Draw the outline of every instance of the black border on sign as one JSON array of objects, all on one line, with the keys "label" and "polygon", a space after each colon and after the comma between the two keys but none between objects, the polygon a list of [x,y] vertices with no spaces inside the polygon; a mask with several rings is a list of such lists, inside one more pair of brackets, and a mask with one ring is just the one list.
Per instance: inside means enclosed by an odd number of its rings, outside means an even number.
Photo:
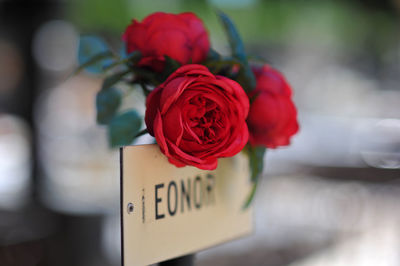
[{"label": "black border on sign", "polygon": [[120,147],[119,153],[120,155],[120,215],[121,239],[121,266],[124,266],[124,241],[123,214],[123,147]]}]

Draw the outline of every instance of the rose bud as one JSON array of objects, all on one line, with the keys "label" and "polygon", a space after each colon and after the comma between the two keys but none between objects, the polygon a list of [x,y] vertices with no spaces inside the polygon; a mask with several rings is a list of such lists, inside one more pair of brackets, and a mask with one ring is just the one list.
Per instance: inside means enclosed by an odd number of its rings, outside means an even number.
[{"label": "rose bud", "polygon": [[298,131],[299,127],[297,120],[297,113],[296,108],[291,98],[292,94],[292,90],[282,74],[268,65],[263,65],[265,66],[252,68],[256,78],[256,88],[249,95],[249,99],[252,101],[247,122],[250,134],[249,141],[252,146],[261,145],[270,148],[275,148],[279,146],[290,145],[290,138]]},{"label": "rose bud", "polygon": [[199,63],[206,59],[210,46],[208,34],[201,20],[194,14],[190,12],[178,14],[172,14],[160,12],[156,12],[148,16],[141,22],[134,20],[127,28],[123,35],[123,39],[126,43],[128,53],[139,50],[142,54],[142,58],[139,62],[139,66],[146,66],[151,68],[155,71],[160,72],[163,70],[165,63],[165,56],[169,56],[183,65],[190,62],[195,63]]},{"label": "rose bud", "polygon": [[248,131],[246,120],[249,108],[249,100],[243,89],[238,83],[223,76],[214,76],[205,66],[190,64],[181,67],[169,76],[167,80],[149,94],[146,103],[146,109],[145,120],[149,133],[154,136],[161,150],[168,158],[171,163],[178,167],[190,165],[207,170],[214,170],[217,166],[217,159],[221,157],[228,157],[233,156],[242,150],[248,140]]}]

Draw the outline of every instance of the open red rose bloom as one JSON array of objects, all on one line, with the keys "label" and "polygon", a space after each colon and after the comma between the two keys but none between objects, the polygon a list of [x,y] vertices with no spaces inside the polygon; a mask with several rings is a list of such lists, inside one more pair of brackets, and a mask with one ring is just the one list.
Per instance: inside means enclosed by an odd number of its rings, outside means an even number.
[{"label": "open red rose bloom", "polygon": [[210,44],[207,32],[202,22],[195,14],[188,12],[175,15],[161,12],[157,12],[148,16],[141,22],[134,20],[127,28],[122,38],[126,43],[128,53],[138,50],[142,53],[142,58],[138,65],[149,67],[158,72],[163,71],[165,60],[165,55],[170,57],[182,64],[186,64],[190,61],[193,63],[200,63],[205,59],[210,48]]},{"label": "open red rose bloom", "polygon": [[230,157],[241,151],[247,142],[249,135],[246,120],[249,108],[249,100],[243,89],[238,83],[223,76],[215,76],[203,65],[185,65],[176,71],[162,84],[153,91],[147,98],[145,120],[149,133],[154,136],[162,151],[168,158],[170,162],[179,167],[187,165],[195,166],[201,169],[212,170],[217,167],[217,158],[222,157]]}]

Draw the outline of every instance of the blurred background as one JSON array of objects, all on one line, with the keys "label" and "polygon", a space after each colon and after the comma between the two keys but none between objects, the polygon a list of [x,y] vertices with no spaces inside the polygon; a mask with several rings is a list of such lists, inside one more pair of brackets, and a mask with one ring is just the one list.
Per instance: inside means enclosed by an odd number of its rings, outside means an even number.
[{"label": "blurred background", "polygon": [[192,11],[202,18],[209,30],[213,47],[223,54],[228,54],[227,42],[214,12],[216,8],[223,10],[234,20],[245,42],[248,53],[261,55],[284,73],[293,87],[301,128],[289,147],[267,151],[265,171],[255,203],[255,232],[252,236],[197,253],[195,265],[287,265],[298,266],[363,265],[400,265],[400,1],[396,0],[281,0],[154,0],[150,1],[126,0],[101,1],[97,0],[50,0],[46,1],[16,0],[0,0],[0,265],[58,265],[107,266],[120,265],[119,190],[119,152],[108,148],[105,128],[96,125],[94,100],[102,82],[101,77],[84,73],[68,78],[77,65],[76,56],[79,36],[87,33],[101,35],[116,49],[120,49],[121,35],[132,18],[141,19],[155,11],[177,12]]}]

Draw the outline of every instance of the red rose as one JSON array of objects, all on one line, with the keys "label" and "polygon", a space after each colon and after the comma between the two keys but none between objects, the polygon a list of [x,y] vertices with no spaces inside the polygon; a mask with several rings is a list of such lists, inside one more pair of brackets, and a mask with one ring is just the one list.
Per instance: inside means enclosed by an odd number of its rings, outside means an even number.
[{"label": "red rose", "polygon": [[251,145],[261,145],[270,148],[274,148],[290,144],[290,138],[298,131],[299,127],[296,116],[297,116],[296,108],[291,98],[292,94],[291,88],[281,73],[267,65],[262,66],[264,67],[252,68],[257,81],[255,90],[250,93],[249,98],[255,97],[251,105],[247,122],[249,129],[250,136],[249,140]]},{"label": "red rose", "polygon": [[170,75],[167,80],[153,91],[147,98],[145,120],[149,133],[155,137],[162,151],[168,158],[171,163],[179,167],[190,165],[207,170],[214,170],[217,166],[217,158],[233,156],[242,150],[248,140],[248,129],[245,121],[249,110],[249,103],[248,98],[239,83],[222,76],[214,76],[205,66],[192,64],[183,66]]},{"label": "red rose", "polygon": [[182,64],[186,64],[191,61],[193,63],[199,63],[205,59],[209,51],[210,45],[208,34],[201,20],[194,14],[189,12],[178,14],[170,14],[161,12],[157,12],[148,16],[141,22],[134,20],[127,28],[122,38],[126,43],[128,53],[138,50],[142,53],[142,58],[139,63],[140,66],[146,66],[150,67],[154,70],[159,72],[163,70],[165,61],[164,55],[167,55]]}]

